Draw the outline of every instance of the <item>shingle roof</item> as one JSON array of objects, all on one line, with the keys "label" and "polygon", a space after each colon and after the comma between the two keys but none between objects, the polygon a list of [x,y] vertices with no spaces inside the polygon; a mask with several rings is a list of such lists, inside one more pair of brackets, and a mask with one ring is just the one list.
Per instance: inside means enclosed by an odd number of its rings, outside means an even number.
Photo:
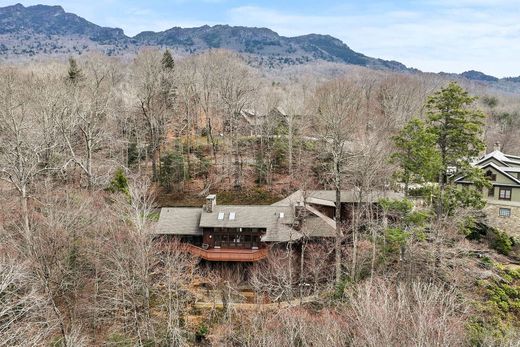
[{"label": "shingle roof", "polygon": [[302,231],[307,237],[334,237],[336,234],[336,230],[337,229],[333,228],[320,218],[318,216],[310,215],[305,220]]},{"label": "shingle roof", "polygon": [[519,173],[520,171],[520,167],[500,167],[498,168],[502,170],[502,171],[511,172]]},{"label": "shingle roof", "polygon": [[[301,235],[291,228],[294,222],[294,217],[293,208],[289,206],[268,206],[262,205],[258,206],[244,205],[217,205],[211,213],[202,210],[200,222],[200,227],[247,228],[266,228],[266,233],[261,241],[267,241],[280,242],[299,239]],[[229,220],[230,213],[234,213],[236,218]],[[223,216],[223,219],[219,219],[219,215]]]},{"label": "shingle roof", "polygon": [[489,153],[484,156],[478,160],[475,164],[475,165],[479,165],[484,162],[488,160],[493,158],[507,165],[507,164],[520,165],[520,157],[515,156],[511,155],[505,154],[499,150],[495,150],[495,151]]},{"label": "shingle roof", "polygon": [[[291,225],[294,221],[294,216],[292,210],[289,206],[284,206],[278,207],[266,205],[216,205],[212,213],[203,211],[201,216],[200,227],[222,227],[226,228],[251,227],[266,228],[278,223]],[[235,214],[235,219],[230,221],[229,216],[233,211]],[[217,219],[220,213],[225,214],[222,220]],[[283,213],[283,217],[279,218],[281,213]]]},{"label": "shingle roof", "polygon": [[201,219],[202,208],[181,208],[162,208],[160,214],[159,220],[155,230],[159,234],[168,234],[191,235],[202,235],[202,231],[199,227],[200,217]]}]

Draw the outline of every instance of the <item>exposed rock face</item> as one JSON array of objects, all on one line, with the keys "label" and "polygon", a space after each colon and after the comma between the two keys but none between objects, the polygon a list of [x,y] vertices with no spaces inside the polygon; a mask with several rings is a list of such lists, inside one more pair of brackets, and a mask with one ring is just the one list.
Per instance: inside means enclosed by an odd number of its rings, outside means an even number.
[{"label": "exposed rock face", "polygon": [[[68,56],[93,51],[100,51],[108,55],[122,55],[135,53],[143,46],[167,47],[179,55],[193,54],[214,48],[225,48],[246,55],[251,65],[270,68],[304,64],[321,61],[362,66],[370,68],[402,72],[420,72],[419,70],[407,67],[399,62],[373,58],[354,51],[342,41],[329,35],[310,34],[296,37],[284,37],[267,28],[263,28],[221,25],[186,28],[175,27],[161,32],[144,31],[133,37],[126,36],[122,29],[116,28],[101,27],[73,13],[68,13],[60,6],[37,5],[25,7],[19,3],[15,5],[0,8],[0,58],[13,59],[43,55],[48,56]],[[448,77],[463,78],[485,84],[506,84],[505,89],[519,89],[520,77],[513,77],[500,79],[472,70],[460,74],[440,73]]]},{"label": "exposed rock face", "polygon": [[44,55],[64,55],[77,54],[92,50],[101,50],[110,55],[115,55],[135,52],[140,46],[152,46],[167,47],[179,53],[190,54],[214,48],[225,48],[249,55],[256,64],[266,66],[295,65],[321,60],[398,71],[411,71],[402,63],[368,57],[349,48],[345,43],[331,36],[313,34],[296,37],[284,37],[267,28],[235,27],[226,25],[206,26],[195,28],[183,28],[175,27],[162,32],[145,31],[132,38],[125,35],[122,29],[101,27],[74,14],[65,12],[61,6],[50,6],[40,5],[25,7],[20,4],[0,8],[0,55],[7,57]]}]

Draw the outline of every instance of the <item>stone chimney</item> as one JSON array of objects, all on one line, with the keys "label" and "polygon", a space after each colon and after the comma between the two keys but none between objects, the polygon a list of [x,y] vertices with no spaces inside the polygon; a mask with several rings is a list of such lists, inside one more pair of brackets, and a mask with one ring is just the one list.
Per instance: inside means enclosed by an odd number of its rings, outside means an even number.
[{"label": "stone chimney", "polygon": [[206,197],[206,203],[205,208],[206,212],[211,213],[214,211],[216,204],[216,196],[215,194],[211,194]]},{"label": "stone chimney", "polygon": [[495,142],[494,145],[494,151],[501,151],[501,146],[500,142]]}]

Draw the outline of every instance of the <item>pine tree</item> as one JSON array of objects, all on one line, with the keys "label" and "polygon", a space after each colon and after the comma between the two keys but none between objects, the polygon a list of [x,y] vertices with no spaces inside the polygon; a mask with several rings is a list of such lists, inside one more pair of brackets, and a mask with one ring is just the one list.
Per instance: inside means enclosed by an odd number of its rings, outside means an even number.
[{"label": "pine tree", "polygon": [[174,60],[169,50],[167,49],[166,49],[163,55],[161,62],[163,69],[168,70],[173,70],[175,66]]},{"label": "pine tree", "polygon": [[69,67],[67,77],[69,81],[73,83],[77,83],[79,81],[83,78],[82,70],[79,67],[76,61],[73,57],[69,57]]},{"label": "pine tree", "polygon": [[436,137],[426,126],[422,120],[414,118],[393,138],[397,151],[392,156],[392,161],[399,164],[401,171],[399,175],[402,181],[405,185],[405,195],[408,195],[409,184],[415,182],[421,183],[431,181],[438,169],[440,163],[440,159],[438,153],[435,148]]},{"label": "pine tree", "polygon": [[[456,83],[453,82],[429,98],[426,105],[426,113],[430,132],[435,135],[436,150],[440,159],[437,175],[438,179],[439,195],[436,200],[436,207],[435,212],[438,217],[449,214],[458,206],[473,207],[481,207],[483,203],[480,193],[471,190],[466,193],[473,193],[471,198],[467,194],[461,195],[459,190],[456,190],[453,184],[454,179],[462,175],[469,177],[478,189],[487,184],[480,170],[471,166],[471,160],[479,155],[485,147],[482,137],[485,114],[472,106],[476,99]],[[455,168],[457,175],[451,173]]]},{"label": "pine tree", "polygon": [[[410,175],[417,175],[427,181],[437,177],[438,185],[432,192],[433,212],[435,219],[435,234],[436,250],[435,265],[439,268],[441,261],[441,230],[447,221],[447,217],[451,217],[458,208],[482,208],[485,203],[482,194],[482,188],[489,185],[481,170],[471,165],[471,160],[479,155],[485,147],[482,138],[485,115],[479,110],[472,107],[476,99],[457,84],[453,82],[431,96],[426,103],[426,111],[427,121],[424,127],[420,121],[412,120],[394,140],[399,152],[393,155],[398,159],[402,170]],[[455,183],[455,179],[462,176],[472,182],[475,189],[460,189]]]}]

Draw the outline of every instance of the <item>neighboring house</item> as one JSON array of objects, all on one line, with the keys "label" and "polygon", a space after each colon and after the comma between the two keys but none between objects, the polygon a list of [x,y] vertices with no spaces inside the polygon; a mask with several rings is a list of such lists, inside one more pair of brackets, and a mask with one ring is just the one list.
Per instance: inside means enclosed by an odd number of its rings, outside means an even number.
[{"label": "neighboring house", "polygon": [[269,125],[282,124],[287,124],[287,116],[284,110],[279,107],[276,107],[267,114],[263,114],[258,112],[254,110],[245,110],[241,111],[241,117],[239,120],[238,127],[239,133],[245,136],[257,136],[262,133],[262,129],[269,121]]},{"label": "neighboring house", "polygon": [[[209,195],[206,199],[206,204],[201,208],[162,208],[156,231],[157,236],[165,238],[175,237],[187,245],[189,251],[207,260],[214,261],[238,261],[247,262],[260,260],[266,257],[268,244],[294,242],[304,237],[312,239],[326,237],[334,237],[336,224],[333,218],[335,191],[309,191],[304,195],[301,191],[297,191],[285,199],[272,205],[218,205],[216,195]],[[347,216],[347,211],[353,210],[350,206],[358,201],[358,197],[352,191],[342,191],[342,214],[346,216],[345,221],[351,220]],[[390,198],[403,198],[400,193],[374,194],[364,197],[363,202],[375,202],[381,197],[386,196]]]},{"label": "neighboring house", "polygon": [[[512,234],[520,235],[520,156],[505,154],[495,145],[495,150],[476,161],[474,165],[482,169],[485,175],[492,185],[489,189],[484,189],[483,193],[487,201],[487,205],[485,211],[491,226],[499,228]],[[470,185],[473,183],[464,179],[466,177],[461,177],[454,181],[460,185]]]}]

